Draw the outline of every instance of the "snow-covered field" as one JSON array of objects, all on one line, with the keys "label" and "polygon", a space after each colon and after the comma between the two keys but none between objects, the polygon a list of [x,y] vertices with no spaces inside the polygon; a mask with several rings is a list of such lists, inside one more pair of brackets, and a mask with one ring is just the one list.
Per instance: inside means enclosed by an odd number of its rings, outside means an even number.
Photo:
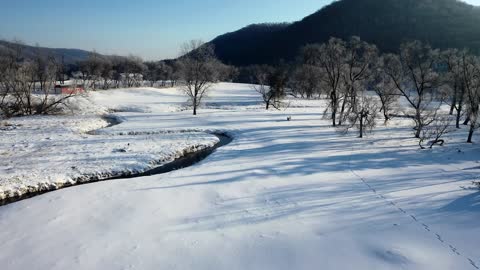
[{"label": "snow-covered field", "polygon": [[[365,139],[357,139],[355,133],[340,136],[321,115],[324,109],[321,101],[292,101],[292,107],[284,111],[264,111],[257,95],[247,85],[219,84],[213,90],[199,116],[193,118],[190,111],[184,111],[184,99],[173,89],[137,89],[94,92],[91,97],[94,102],[112,110],[123,120],[122,124],[103,130],[91,138],[81,132],[83,124],[69,125],[49,132],[48,118],[42,118],[41,136],[29,136],[30,141],[17,147],[41,149],[42,141],[49,138],[64,150],[74,146],[80,140],[94,144],[78,151],[102,157],[85,167],[95,171],[96,165],[119,154],[112,150],[134,140],[139,154],[146,150],[166,152],[165,144],[182,145],[211,142],[212,138],[204,133],[193,131],[210,130],[225,131],[235,137],[234,141],[194,166],[162,175],[105,182],[73,187],[49,193],[0,208],[0,269],[477,269],[480,265],[480,192],[470,187],[480,172],[480,146],[464,144],[466,130],[448,135],[447,146],[421,151],[412,136],[411,123],[407,120],[396,120],[387,127],[381,126]],[[31,164],[11,165],[10,172],[34,170],[47,173],[48,162],[61,167],[57,159],[63,157],[52,151]],[[36,118],[28,119],[18,129],[27,130]],[[106,124],[97,119],[87,122],[95,128]],[[72,146],[60,146],[73,139]],[[77,160],[75,154],[69,154],[70,159]],[[287,116],[292,116],[292,121],[286,121]],[[2,137],[2,154],[5,147]]]}]

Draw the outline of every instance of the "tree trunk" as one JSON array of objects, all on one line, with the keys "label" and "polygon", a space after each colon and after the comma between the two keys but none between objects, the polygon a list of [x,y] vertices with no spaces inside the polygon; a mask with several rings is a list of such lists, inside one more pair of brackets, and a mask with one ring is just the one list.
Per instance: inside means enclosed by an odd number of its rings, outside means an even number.
[{"label": "tree trunk", "polygon": [[463,124],[464,125],[468,125],[470,121],[470,116],[468,116]]},{"label": "tree trunk", "polygon": [[449,114],[452,115],[453,115],[453,113],[457,103],[457,97],[455,92],[455,94],[451,105]]},{"label": "tree trunk", "polygon": [[417,126],[417,129],[415,134],[415,138],[420,138],[421,132],[422,130],[421,126]]},{"label": "tree trunk", "polygon": [[336,109],[333,109],[332,113],[332,117],[333,127],[336,127]]},{"label": "tree trunk", "polygon": [[197,114],[197,109],[198,101],[197,103],[198,97],[198,91],[195,87],[193,98],[193,115],[196,116]]},{"label": "tree trunk", "polygon": [[420,138],[420,137],[422,130],[423,126],[422,125],[421,115],[418,109],[417,108],[416,117],[415,115],[416,121],[416,126],[417,124],[416,128],[417,128],[415,135],[415,138]]},{"label": "tree trunk", "polygon": [[382,105],[382,110],[384,118],[384,125],[388,125],[387,124],[390,119],[390,117],[387,110],[386,111],[385,105]]},{"label": "tree trunk", "polygon": [[470,127],[469,135],[468,138],[467,143],[473,143],[473,141],[472,141],[475,128],[475,125],[472,124]]},{"label": "tree trunk", "polygon": [[462,104],[459,104],[459,106],[457,110],[456,123],[456,128],[459,129],[460,129],[461,111],[462,113]]},{"label": "tree trunk", "polygon": [[341,109],[338,125],[340,126],[344,123],[342,122],[345,110],[347,97],[345,95]]},{"label": "tree trunk", "polygon": [[335,91],[332,91],[330,95],[332,109],[332,113],[331,117],[332,119],[333,127],[336,127],[336,123],[337,105],[337,99]]},{"label": "tree trunk", "polygon": [[363,112],[360,117],[360,134],[359,138],[363,138]]}]

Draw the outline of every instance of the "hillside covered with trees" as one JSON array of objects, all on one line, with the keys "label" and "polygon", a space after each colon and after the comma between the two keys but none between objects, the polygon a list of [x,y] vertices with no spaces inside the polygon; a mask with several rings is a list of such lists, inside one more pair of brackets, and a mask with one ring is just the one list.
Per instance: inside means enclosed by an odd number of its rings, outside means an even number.
[{"label": "hillside covered with trees", "polygon": [[294,60],[301,47],[307,44],[326,42],[331,37],[346,39],[352,36],[359,36],[364,40],[375,45],[383,52],[397,52],[401,43],[414,40],[418,40],[429,44],[433,47],[442,49],[451,48],[467,48],[476,53],[480,52],[480,8],[472,6],[457,0],[341,0],[333,3],[300,21],[290,24],[275,24],[253,25],[232,33],[220,36],[210,42],[216,47],[216,53],[224,63],[240,66],[255,64],[273,64],[282,59],[286,61]]},{"label": "hillside covered with trees", "polygon": [[91,52],[79,49],[55,48],[49,48],[37,46],[32,46],[24,44],[18,41],[8,41],[0,40],[0,50],[8,49],[14,46],[20,48],[22,53],[21,57],[28,59],[34,59],[39,53],[43,55],[49,55],[54,57],[58,61],[62,61],[62,57],[64,63],[68,65],[71,64],[75,64],[76,62],[85,60],[90,56]]}]

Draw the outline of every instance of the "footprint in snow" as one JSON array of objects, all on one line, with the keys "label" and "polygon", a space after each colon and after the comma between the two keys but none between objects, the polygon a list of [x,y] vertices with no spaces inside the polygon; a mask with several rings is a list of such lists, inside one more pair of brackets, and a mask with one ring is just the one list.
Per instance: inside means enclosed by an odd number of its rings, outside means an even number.
[{"label": "footprint in snow", "polygon": [[436,234],[438,240],[443,243],[445,242],[439,234]]},{"label": "footprint in snow", "polygon": [[460,254],[456,248],[451,245],[449,245],[449,246],[453,253],[457,254],[455,255],[460,255]]},{"label": "footprint in snow", "polygon": [[470,263],[474,268],[479,269],[480,269],[473,260],[469,258],[470,259],[468,259]]}]

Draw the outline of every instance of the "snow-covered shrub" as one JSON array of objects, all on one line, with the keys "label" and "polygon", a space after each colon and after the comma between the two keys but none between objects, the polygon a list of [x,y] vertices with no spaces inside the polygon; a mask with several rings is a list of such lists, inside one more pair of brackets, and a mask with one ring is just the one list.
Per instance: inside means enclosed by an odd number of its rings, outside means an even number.
[{"label": "snow-covered shrub", "polygon": [[442,138],[447,134],[454,130],[451,125],[453,121],[453,116],[448,115],[440,116],[436,115],[430,124],[426,126],[422,129],[420,138],[419,139],[419,145],[422,149],[426,148],[424,144],[426,143],[430,149],[435,145],[439,145],[443,146],[445,142]]}]

